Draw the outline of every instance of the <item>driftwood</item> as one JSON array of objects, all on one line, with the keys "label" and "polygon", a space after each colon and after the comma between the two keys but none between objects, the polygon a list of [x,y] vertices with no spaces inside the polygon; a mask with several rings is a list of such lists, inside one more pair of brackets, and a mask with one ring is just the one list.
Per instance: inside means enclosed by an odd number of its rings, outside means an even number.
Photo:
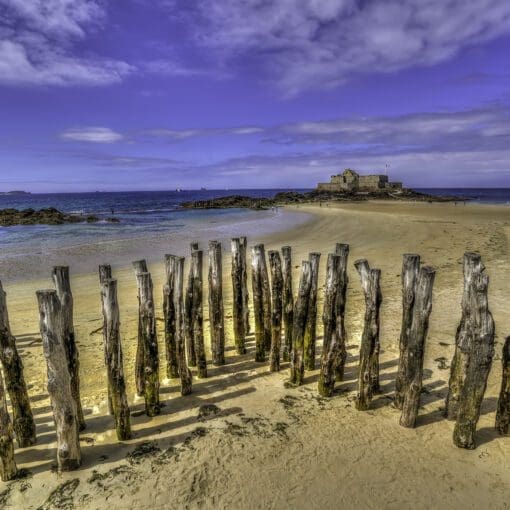
[{"label": "driftwood", "polygon": [[176,339],[176,321],[174,303],[174,289],[175,271],[176,257],[172,255],[165,255],[165,260],[166,282],[163,288],[163,308],[164,320],[165,342],[165,348],[167,364],[167,377],[171,379],[179,377],[179,366]]},{"label": "driftwood", "polygon": [[420,256],[415,254],[404,254],[401,276],[402,284],[402,322],[399,343],[399,359],[398,368],[395,385],[395,391],[394,406],[398,409],[402,409],[406,389],[405,385],[407,378],[406,372],[408,355],[408,341],[411,328],[415,303],[415,295],[417,282],[420,269]]},{"label": "driftwood", "polygon": [[318,390],[321,396],[330,397],[333,393],[336,376],[337,367],[340,357],[340,346],[343,342],[342,334],[342,330],[339,324],[338,305],[338,295],[340,288],[340,266],[341,256],[334,254],[329,254],[327,261],[325,290],[323,310],[323,348],[321,365],[318,386]]},{"label": "driftwood", "polygon": [[496,430],[502,435],[508,434],[510,427],[510,337],[507,337],[503,347],[502,358],[502,380],[501,389],[498,401],[495,425]]},{"label": "driftwood", "polygon": [[290,359],[290,354],[292,350],[293,309],[294,304],[293,299],[292,270],[291,246],[283,246],[281,250],[283,263],[282,262],[283,284],[283,316],[284,338],[282,354],[282,360],[288,362]]},{"label": "driftwood", "polygon": [[[186,289],[184,296],[184,320],[183,325],[184,329],[185,343],[188,366],[195,367],[197,363],[194,341],[193,320],[192,322],[193,311],[192,306],[193,300],[194,278],[195,278],[192,266],[193,262],[191,262],[188,275],[188,279]],[[191,255],[193,258],[193,253],[198,250],[198,243],[194,242],[190,245]]]},{"label": "driftwood", "polygon": [[[110,265],[106,264],[101,264],[98,269],[100,286],[102,286],[107,280],[112,279],[112,270]],[[108,365],[107,360],[107,353],[104,332],[106,326],[105,322],[104,313],[103,316],[103,343],[104,351],[105,367],[109,366]],[[110,387],[108,385],[107,391],[107,395],[108,413],[113,416],[113,410],[111,397],[110,392]],[[103,294],[101,291],[101,299],[103,299]]]},{"label": "driftwood", "polygon": [[356,406],[357,410],[368,410],[373,394],[379,391],[379,311],[382,300],[380,289],[380,270],[376,269],[370,269],[368,262],[364,259],[355,262],[355,266],[360,276],[365,299],[365,306],[364,327],[361,342],[358,381],[358,392]]},{"label": "driftwood", "polygon": [[281,337],[282,331],[282,322],[283,302],[282,298],[283,282],[282,268],[280,256],[278,251],[268,251],[271,276],[272,310],[272,339],[269,357],[270,365],[270,371],[280,371],[280,366]]},{"label": "driftwood", "polygon": [[316,368],[315,363],[317,327],[317,304],[318,282],[319,264],[321,254],[316,252],[309,254],[311,274],[311,287],[308,308],[308,314],[305,331],[304,344],[304,364],[306,370],[313,370]]},{"label": "driftwood", "polygon": [[86,426],[81,403],[80,393],[79,358],[79,352],[76,344],[73,319],[73,298],[70,285],[69,266],[55,266],[52,271],[52,276],[59,300],[60,300],[63,325],[64,344],[68,361],[69,372],[71,377],[71,387],[72,393],[76,402],[78,422],[80,430],[84,430]]},{"label": "driftwood", "polygon": [[290,364],[291,371],[290,376],[290,383],[294,385],[301,385],[304,377],[304,340],[308,314],[308,308],[310,300],[310,294],[312,283],[312,278],[311,265],[310,261],[303,261],[302,265],[297,298],[294,308],[293,335],[293,345]]},{"label": "driftwood", "polygon": [[0,375],[0,477],[2,481],[6,482],[15,478],[18,472],[14,456],[13,429],[9,414],[8,412],[4,386],[1,374]]},{"label": "driftwood", "polygon": [[152,417],[160,413],[159,396],[159,362],[156,323],[154,304],[152,279],[150,273],[146,272],[144,273],[137,273],[139,310],[139,345],[143,345],[143,394],[145,402],[145,409],[147,416]]},{"label": "driftwood", "polygon": [[203,258],[203,252],[199,249],[197,244],[195,249],[192,244],[190,268],[190,272],[193,284],[192,286],[191,301],[190,305],[191,309],[190,319],[197,370],[197,376],[200,378],[207,378],[207,364],[204,341],[203,320],[203,282],[202,278]]},{"label": "driftwood", "polygon": [[262,282],[262,268],[264,257],[264,251],[263,246],[259,244],[252,247],[251,254],[252,293],[253,297],[253,310],[255,334],[255,361],[260,362],[265,361],[265,340],[264,317],[264,306]]},{"label": "driftwood", "polygon": [[117,436],[119,440],[126,440],[131,438],[130,416],[130,412],[127,399],[124,375],[122,350],[120,334],[120,316],[117,295],[117,280],[111,279],[104,279],[101,286],[102,308],[104,323],[104,328],[103,332],[105,349],[105,357],[107,373],[108,389],[108,393],[115,422]]},{"label": "driftwood", "polygon": [[225,362],[225,341],[224,312],[222,282],[222,258],[221,243],[217,241],[209,241],[209,270],[208,274],[209,294],[209,312],[212,360],[214,365],[223,365]]},{"label": "driftwood", "polygon": [[429,319],[432,308],[432,292],[435,275],[435,270],[425,265],[420,270],[413,289],[414,301],[410,328],[407,335],[405,349],[405,357],[402,361],[402,384],[400,389],[403,395],[400,425],[407,427],[414,427],[417,419],[422,387],[424,351],[425,343],[428,331]]},{"label": "driftwood", "polygon": [[36,428],[30,404],[27,388],[24,377],[23,363],[16,347],[16,339],[11,333],[8,314],[6,295],[0,281],[0,358],[3,368],[5,380],[5,385],[10,398],[13,415],[13,426],[18,444],[22,448],[27,447],[36,443]]},{"label": "driftwood", "polygon": [[339,318],[336,323],[340,328],[338,338],[340,342],[339,351],[339,360],[336,367],[336,381],[343,381],[346,359],[347,361],[347,352],[346,347],[347,337],[345,327],[345,325],[346,291],[347,293],[348,279],[347,272],[349,252],[350,248],[348,244],[341,243],[337,243],[335,249],[335,254],[340,256],[339,277],[339,287],[337,299],[337,314]]},{"label": "driftwood", "polygon": [[56,428],[57,446],[57,462],[59,472],[77,469],[81,464],[81,453],[79,441],[79,422],[77,414],[77,403],[72,391],[72,382],[66,350],[64,328],[64,322],[62,306],[56,291],[52,290],[43,290],[37,292],[40,320],[40,329],[44,354],[46,359],[48,382],[47,388],[50,398]]},{"label": "driftwood", "polygon": [[241,247],[239,238],[232,238],[231,243],[232,265],[231,272],[233,295],[232,301],[233,305],[233,326],[235,343],[238,354],[246,354],[245,341],[245,322],[244,309],[243,280],[243,265]]},{"label": "driftwood", "polygon": [[175,257],[174,276],[173,289],[174,287],[173,300],[173,305],[175,312],[175,335],[179,373],[181,381],[181,395],[189,395],[192,391],[192,375],[187,365],[186,358],[183,320],[184,320],[183,286],[184,272],[184,257]]},{"label": "driftwood", "polygon": [[243,304],[243,314],[245,336],[250,333],[250,322],[249,317],[250,313],[249,308],[249,296],[248,285],[247,262],[247,238],[243,236],[239,238],[240,242],[240,255],[242,266],[242,282]]}]

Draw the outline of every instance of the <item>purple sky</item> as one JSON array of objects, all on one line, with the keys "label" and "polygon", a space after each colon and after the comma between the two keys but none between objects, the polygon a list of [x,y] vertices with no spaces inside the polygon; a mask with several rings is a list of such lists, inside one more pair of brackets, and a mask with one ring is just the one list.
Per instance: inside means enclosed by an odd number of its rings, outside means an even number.
[{"label": "purple sky", "polygon": [[36,192],[191,188],[310,187],[349,166],[363,173],[383,172],[388,163],[391,177],[414,187],[453,186],[510,186],[510,0],[0,0],[0,190],[23,189]]}]

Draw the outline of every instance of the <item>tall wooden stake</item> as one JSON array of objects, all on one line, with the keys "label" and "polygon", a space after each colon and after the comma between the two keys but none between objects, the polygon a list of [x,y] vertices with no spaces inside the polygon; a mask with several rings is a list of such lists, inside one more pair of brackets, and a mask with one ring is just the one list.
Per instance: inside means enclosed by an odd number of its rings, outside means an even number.
[{"label": "tall wooden stake", "polygon": [[102,307],[104,322],[104,327],[103,331],[108,385],[108,393],[111,400],[112,413],[115,419],[116,432],[119,440],[126,440],[131,438],[130,416],[130,412],[127,399],[124,375],[122,350],[120,334],[120,315],[117,297],[117,280],[111,279],[104,279],[101,286]]},{"label": "tall wooden stake", "polygon": [[212,360],[214,365],[223,365],[225,362],[225,338],[223,297],[222,282],[222,260],[221,243],[217,241],[209,241],[209,270],[208,274],[209,292],[209,310]]},{"label": "tall wooden stake", "polygon": [[[98,269],[100,286],[102,286],[107,280],[112,279],[112,270],[110,265],[106,264],[101,264]],[[108,385],[107,392],[107,397],[108,413],[113,416],[113,410],[111,396],[110,392],[110,388]],[[105,367],[109,366],[108,365],[107,360],[107,349],[105,341],[105,337],[103,334],[103,343],[104,351]],[[105,329],[106,325],[103,319],[103,330]],[[101,291],[101,299],[103,299],[103,295]],[[104,313],[103,318],[104,320]]]},{"label": "tall wooden stake", "polygon": [[143,345],[143,394],[145,401],[145,408],[147,416],[152,417],[160,413],[159,396],[159,362],[155,312],[153,294],[153,286],[150,273],[137,273],[139,308],[139,345]]},{"label": "tall wooden stake", "polygon": [[48,383],[47,387],[51,402],[56,429],[57,445],[57,463],[59,472],[77,469],[81,464],[81,451],[79,441],[79,423],[77,413],[77,403],[72,391],[72,383],[65,343],[64,320],[62,306],[56,291],[52,290],[37,291],[40,319],[40,329],[44,353],[47,365]]},{"label": "tall wooden stake", "polygon": [[[196,355],[194,341],[194,336],[192,316],[193,312],[192,308],[193,304],[193,300],[194,278],[193,269],[190,265],[186,290],[184,296],[184,326],[185,342],[188,366],[193,367],[197,365]],[[198,243],[195,242],[190,245],[192,256],[194,251],[198,250]]]},{"label": "tall wooden stake", "polygon": [[340,343],[339,350],[339,359],[336,368],[336,381],[343,381],[346,359],[347,361],[347,354],[346,345],[347,337],[345,327],[345,319],[346,297],[348,282],[348,278],[347,273],[349,252],[350,248],[348,244],[337,243],[335,249],[335,254],[340,256],[339,267],[339,286],[337,298],[337,315],[339,318],[337,321],[337,325],[340,329],[337,336]]},{"label": "tall wooden stake", "polygon": [[241,247],[239,238],[233,238],[231,242],[232,264],[231,273],[233,293],[233,324],[235,343],[238,354],[246,354],[245,341],[245,325],[244,306],[243,283],[243,265]]},{"label": "tall wooden stake", "polygon": [[503,347],[502,358],[502,380],[501,389],[498,401],[495,425],[496,430],[502,435],[508,434],[510,427],[510,337],[507,337]]},{"label": "tall wooden stake", "polygon": [[400,424],[405,427],[414,427],[417,419],[422,387],[424,351],[425,343],[428,331],[429,319],[432,308],[432,292],[435,275],[435,271],[427,265],[420,269],[413,293],[414,297],[411,325],[407,335],[402,371],[404,375],[401,388],[403,394],[402,411]]},{"label": "tall wooden stake", "polygon": [[314,252],[309,255],[312,283],[310,293],[310,301],[308,307],[308,314],[305,332],[304,345],[304,362],[306,370],[315,370],[316,339],[317,307],[318,279],[320,257],[320,253]]},{"label": "tall wooden stake", "polygon": [[250,322],[249,317],[250,313],[249,308],[249,299],[247,267],[247,238],[243,236],[239,238],[240,240],[240,248],[242,268],[242,282],[243,304],[243,309],[244,327],[245,335],[248,335],[250,332]]},{"label": "tall wooden stake", "polygon": [[358,392],[356,406],[357,410],[368,410],[373,394],[379,390],[379,311],[382,300],[380,289],[380,270],[376,269],[370,269],[368,262],[364,259],[355,262],[355,266],[360,276],[365,298],[365,308],[364,327],[361,342],[358,381]]},{"label": "tall wooden stake", "polygon": [[176,339],[176,320],[174,304],[174,289],[175,271],[176,257],[172,255],[165,255],[166,282],[163,288],[163,308],[165,336],[165,346],[167,365],[167,378],[175,378],[179,377],[179,366]]},{"label": "tall wooden stake", "polygon": [[260,272],[263,306],[263,317],[264,339],[264,348],[267,354],[271,348],[272,330],[271,295],[271,291],[268,271],[266,259],[265,248],[263,244],[258,245],[261,252],[261,261]]},{"label": "tall wooden stake", "polygon": [[2,481],[6,482],[15,478],[18,472],[14,456],[13,433],[13,429],[9,415],[6,402],[5,391],[1,373],[0,374],[0,477]]},{"label": "tall wooden stake", "polygon": [[402,284],[402,307],[403,309],[401,330],[399,344],[399,360],[398,369],[395,386],[395,393],[394,406],[398,409],[402,409],[406,389],[405,386],[407,379],[406,368],[407,370],[408,348],[408,341],[413,319],[413,310],[415,303],[415,297],[416,285],[420,268],[420,256],[415,254],[404,254],[401,276]]},{"label": "tall wooden stake", "polygon": [[23,363],[16,347],[16,339],[12,334],[10,328],[6,298],[6,294],[3,289],[0,280],[0,358],[3,368],[5,380],[5,385],[10,397],[13,414],[13,425],[19,447],[24,448],[36,443],[36,428],[30,404],[27,388],[24,377]]},{"label": "tall wooden stake", "polygon": [[179,372],[181,383],[181,395],[189,395],[192,391],[192,377],[191,372],[187,366],[186,357],[184,333],[184,313],[183,290],[184,268],[184,257],[175,257],[174,287],[173,302],[175,313],[175,330]]},{"label": "tall wooden stake", "polygon": [[269,357],[270,363],[270,371],[280,371],[280,356],[281,346],[282,324],[283,301],[282,297],[283,285],[283,279],[281,261],[279,251],[268,251],[271,276],[272,310],[272,339]]},{"label": "tall wooden stake", "polygon": [[64,343],[66,351],[71,379],[71,387],[72,393],[76,401],[78,422],[80,430],[84,430],[86,426],[81,403],[80,395],[79,354],[75,339],[74,325],[73,320],[73,298],[71,290],[69,271],[69,266],[55,266],[52,271],[52,275],[57,294],[61,304],[61,310],[63,323]]},{"label": "tall wooden stake", "polygon": [[262,269],[264,257],[264,248],[261,244],[253,246],[251,251],[252,279],[253,309],[255,333],[255,361],[260,362],[265,361],[265,339],[264,316],[263,283],[262,285]]},{"label": "tall wooden stake", "polygon": [[297,386],[302,384],[304,376],[304,340],[308,314],[308,308],[310,300],[310,294],[312,283],[311,261],[302,261],[301,275],[299,283],[298,294],[294,308],[293,337],[293,345],[290,365],[291,369],[290,378],[290,383]]},{"label": "tall wooden stake", "polygon": [[283,246],[281,250],[282,252],[283,265],[282,269],[283,275],[283,313],[284,339],[282,357],[283,361],[289,362],[290,358],[290,354],[292,350],[293,309],[294,304],[293,299],[292,270],[291,246]]},{"label": "tall wooden stake", "polygon": [[191,255],[190,270],[193,277],[193,282],[191,306],[191,325],[193,333],[193,342],[197,366],[197,374],[198,378],[207,378],[207,363],[205,350],[203,324],[203,282],[202,278],[203,260],[203,252],[197,248],[192,250]]}]

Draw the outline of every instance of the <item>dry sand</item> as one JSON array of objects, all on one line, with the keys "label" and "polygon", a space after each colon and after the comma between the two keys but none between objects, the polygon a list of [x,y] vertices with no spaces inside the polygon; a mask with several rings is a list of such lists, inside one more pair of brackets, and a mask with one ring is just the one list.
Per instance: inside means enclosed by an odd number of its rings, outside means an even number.
[{"label": "dry sand", "polygon": [[[210,378],[195,382],[192,396],[180,397],[177,380],[163,381],[161,389],[162,415],[151,420],[139,413],[131,419],[135,438],[119,445],[106,410],[99,297],[96,272],[73,277],[76,329],[81,359],[82,397],[88,424],[82,436],[83,468],[60,476],[50,470],[55,456],[55,436],[46,388],[45,365],[39,336],[35,289],[47,287],[50,281],[5,282],[13,332],[17,336],[37,420],[39,444],[16,452],[17,463],[33,473],[25,479],[0,485],[0,508],[341,508],[510,508],[510,437],[499,437],[493,429],[495,409],[501,374],[500,359],[502,341],[510,331],[510,263],[508,239],[510,232],[510,208],[501,206],[374,202],[344,205],[300,206],[297,210],[312,213],[311,219],[301,227],[263,239],[267,248],[293,246],[296,288],[300,261],[311,251],[322,251],[320,281],[324,282],[325,258],[337,241],[351,244],[346,320],[349,356],[345,379],[332,399],[319,398],[316,390],[317,371],[308,373],[304,387],[286,389],[287,365],[277,374],[269,374],[267,364],[254,363],[253,338],[249,337],[249,353],[238,357],[232,349],[230,263],[228,252],[224,256],[225,307],[228,329],[228,358],[225,367],[209,367]],[[462,290],[462,254],[466,251],[480,251],[490,277],[490,306],[496,322],[496,355],[478,427],[478,448],[473,451],[458,450],[452,443],[453,424],[443,419],[440,411],[444,403]],[[391,407],[396,369],[401,315],[401,255],[406,252],[420,253],[424,262],[438,268],[426,351],[423,399],[417,429],[409,430],[398,426],[399,412]],[[357,412],[354,407],[357,359],[364,309],[359,282],[352,263],[361,256],[382,270],[381,378],[382,394],[374,399],[370,412]],[[137,310],[135,280],[130,267],[114,271],[119,283],[125,369],[132,411],[144,409],[142,400],[134,398],[133,377]],[[159,317],[163,266],[152,264]],[[166,365],[162,360],[161,375],[163,380]],[[160,333],[160,353],[164,352]]]}]

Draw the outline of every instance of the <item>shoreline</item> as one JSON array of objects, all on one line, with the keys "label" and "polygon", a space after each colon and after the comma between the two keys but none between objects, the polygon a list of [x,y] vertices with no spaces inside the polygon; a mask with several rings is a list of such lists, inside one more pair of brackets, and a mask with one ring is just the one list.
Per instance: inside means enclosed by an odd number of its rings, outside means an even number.
[{"label": "shoreline", "polygon": [[[248,337],[248,354],[238,357],[233,350],[229,246],[224,245],[223,273],[227,342],[227,365],[210,368],[210,379],[194,380],[194,394],[181,398],[177,381],[164,379],[165,368],[162,325],[158,320],[160,350],[162,414],[152,420],[143,415],[132,417],[134,438],[119,445],[106,409],[106,388],[102,357],[101,319],[99,289],[96,273],[72,274],[76,334],[80,353],[83,401],[88,427],[83,434],[83,468],[58,476],[49,470],[54,457],[54,429],[46,391],[45,365],[38,333],[38,316],[34,288],[50,279],[5,284],[12,330],[17,338],[37,422],[39,445],[15,452],[19,465],[34,472],[27,489],[20,490],[22,481],[10,484],[9,505],[37,509],[61,483],[80,480],[70,496],[77,508],[99,508],[107,504],[135,508],[164,506],[171,500],[176,507],[235,507],[256,508],[281,505],[305,508],[312,504],[330,509],[343,503],[346,507],[391,507],[506,508],[510,481],[509,437],[499,437],[493,429],[495,400],[499,391],[501,343],[510,330],[507,293],[510,280],[510,207],[494,205],[465,205],[392,202],[286,206],[284,210],[310,214],[305,223],[272,234],[248,237],[248,247],[256,241],[264,242],[268,251],[289,243],[293,247],[294,288],[296,292],[300,261],[312,251],[322,251],[319,278],[319,339],[321,335],[322,290],[327,255],[338,241],[350,244],[346,317],[348,359],[346,377],[330,400],[317,397],[317,370],[307,373],[303,387],[285,388],[289,365],[283,362],[281,372],[269,374],[267,365],[253,362],[253,336]],[[478,448],[472,452],[454,448],[451,438],[453,425],[441,416],[455,333],[460,314],[463,252],[470,250],[480,251],[489,276],[489,305],[496,323],[496,353],[478,427]],[[424,391],[416,430],[398,426],[399,412],[391,407],[401,318],[401,265],[404,252],[416,252],[437,271],[425,358]],[[375,397],[371,411],[359,412],[354,409],[357,362],[364,307],[359,280],[353,266],[354,259],[363,258],[382,270],[381,347],[381,395]],[[119,283],[122,340],[130,410],[139,411],[144,403],[134,396],[133,360],[136,343],[137,306],[135,277],[130,266],[118,266],[113,272]],[[161,290],[164,274],[162,261],[148,264],[153,275],[157,317],[161,317]],[[206,419],[197,419],[200,405],[216,405],[219,410]],[[136,447],[141,454],[131,463],[129,455]],[[205,321],[205,339],[209,345],[208,325]],[[204,317],[207,317],[207,299],[204,293]],[[253,466],[264,466],[254,477]]]}]

